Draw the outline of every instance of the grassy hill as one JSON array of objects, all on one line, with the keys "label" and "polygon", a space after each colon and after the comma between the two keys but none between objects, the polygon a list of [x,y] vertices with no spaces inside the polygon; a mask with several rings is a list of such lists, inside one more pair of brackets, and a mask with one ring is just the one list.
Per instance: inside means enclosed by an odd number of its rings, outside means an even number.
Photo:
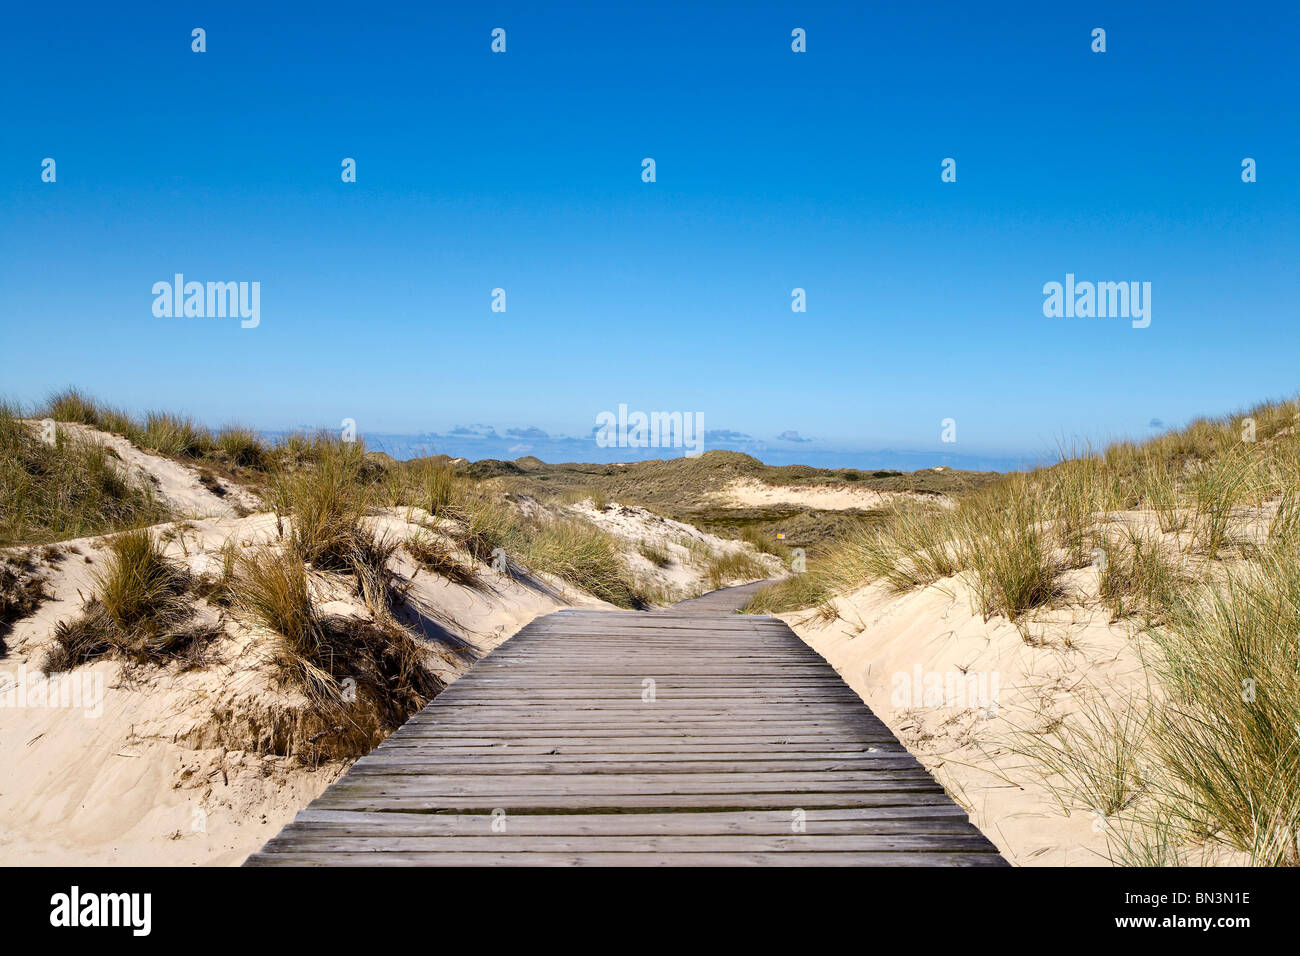
[{"label": "grassy hill", "polygon": [[783,532],[788,546],[819,549],[865,522],[879,521],[884,512],[878,509],[848,512],[791,504],[751,507],[731,505],[711,497],[734,481],[748,479],[791,489],[841,487],[953,497],[969,494],[998,479],[998,473],[924,469],[910,473],[888,470],[824,469],[807,466],[769,466],[746,454],[716,449],[695,458],[680,458],[619,464],[545,463],[531,456],[510,462],[487,460],[461,465],[467,474],[480,478],[499,478],[503,486],[519,494],[566,499],[592,495],[598,500],[638,505],[720,535],[775,539],[775,532]]}]

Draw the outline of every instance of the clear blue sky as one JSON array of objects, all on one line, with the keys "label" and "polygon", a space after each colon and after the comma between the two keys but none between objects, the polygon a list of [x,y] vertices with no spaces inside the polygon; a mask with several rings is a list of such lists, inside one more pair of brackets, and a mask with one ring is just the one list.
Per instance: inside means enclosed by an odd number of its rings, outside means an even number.
[{"label": "clear blue sky", "polygon": [[[587,436],[600,410],[700,410],[707,425],[766,441],[793,430],[825,450],[887,448],[1035,458],[1063,437],[1134,435],[1298,390],[1300,19],[1296,3],[698,4],[222,4],[10,4],[0,40],[0,394],[27,402],[74,383],[117,405],[182,410],[213,425],[237,419],[267,429],[355,419],[362,432],[445,432],[468,423]],[[1126,320],[1044,318],[1042,286],[1070,272],[1082,279],[1152,282],[1152,325],[1134,330]],[[180,272],[193,279],[261,282],[261,327],[215,318],[155,318],[151,286]],[[956,419],[958,443],[940,445],[940,420]],[[790,312],[791,288],[807,289],[808,313]],[[940,183],[942,158],[958,160],[958,182]],[[507,29],[507,54],[489,51],[492,28]],[[1241,183],[1242,158],[1258,160],[1258,183]],[[207,29],[207,53],[191,53],[191,28]],[[358,182],[340,182],[342,158],[358,160]],[[1090,52],[1092,28],[1107,29],[1107,53]],[[790,52],[792,28],[806,29],[808,53]],[[57,160],[57,183],[40,182],[42,158]],[[492,288],[507,289],[507,313],[490,311]],[[657,160],[657,183],[640,181],[645,156]]]}]

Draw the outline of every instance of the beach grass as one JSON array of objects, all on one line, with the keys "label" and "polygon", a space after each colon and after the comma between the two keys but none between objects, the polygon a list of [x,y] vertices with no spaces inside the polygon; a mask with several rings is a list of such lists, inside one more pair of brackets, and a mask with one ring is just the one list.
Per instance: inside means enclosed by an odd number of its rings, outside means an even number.
[{"label": "beach grass", "polygon": [[130,477],[116,462],[113,452],[92,437],[84,437],[56,424],[52,440],[45,440],[41,423],[27,420],[15,406],[0,403],[0,545],[36,544],[148,525],[169,519],[168,510],[149,486]]},{"label": "beach grass", "polygon": [[196,664],[196,654],[216,633],[215,627],[193,624],[194,611],[189,574],[166,555],[159,539],[148,528],[119,533],[109,540],[109,558],[104,569],[94,576],[95,589],[78,616],[55,626],[52,646],[40,664],[46,673],[62,671],[106,656],[133,662],[163,663],[184,659]]}]

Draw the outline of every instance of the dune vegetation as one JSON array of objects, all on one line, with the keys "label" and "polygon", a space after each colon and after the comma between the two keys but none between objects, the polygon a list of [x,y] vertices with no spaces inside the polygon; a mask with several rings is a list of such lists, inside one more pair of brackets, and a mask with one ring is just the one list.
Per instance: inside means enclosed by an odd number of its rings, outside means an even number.
[{"label": "dune vegetation", "polygon": [[[616,541],[598,529],[569,520],[524,515],[503,493],[489,489],[471,473],[458,472],[443,458],[399,462],[330,433],[290,433],[268,443],[247,427],[233,424],[213,432],[180,415],[153,411],[141,420],[99,402],[75,388],[56,393],[26,418],[81,424],[122,436],[144,450],[216,469],[262,491],[270,507],[288,522],[291,547],[308,564],[334,569],[356,566],[363,517],[381,507],[421,508],[435,525],[445,518],[447,526],[434,529],[481,562],[489,563],[499,548],[513,566],[553,574],[620,606],[633,607],[645,603],[619,555]],[[75,441],[59,429],[59,443],[46,450],[32,427],[25,427],[16,408],[0,408],[0,473],[6,507],[0,529],[6,543],[31,543],[154,523],[169,517],[152,501],[147,488],[132,486],[107,464],[109,453],[92,442]],[[19,475],[36,473],[76,485],[55,489],[19,481]],[[436,546],[428,536],[412,545],[428,558]],[[464,572],[447,561],[433,561],[457,578]],[[19,449],[30,458],[47,459],[37,468],[20,459]]]},{"label": "dune vegetation", "polygon": [[45,672],[63,671],[103,657],[115,657],[126,661],[159,663],[172,660],[196,662],[204,643],[216,635],[215,626],[194,623],[195,611],[189,574],[166,556],[157,538],[148,528],[119,533],[109,540],[110,558],[107,567],[95,577],[95,592],[88,598],[78,618],[57,624],[53,637],[53,646],[40,665]]},{"label": "dune vegetation", "polygon": [[[207,648],[230,621],[257,629],[270,638],[268,657],[283,683],[303,695],[308,709],[290,743],[318,760],[363,754],[442,689],[422,645],[403,620],[402,607],[409,581],[394,570],[399,551],[424,571],[458,585],[481,589],[486,567],[515,576],[546,573],[621,607],[644,607],[648,598],[627,565],[621,542],[588,521],[525,503],[438,458],[399,462],[329,433],[292,433],[269,441],[242,425],[211,431],[182,416],[159,412],[136,418],[68,389],[32,410],[0,405],[0,540],[11,548],[105,534],[106,560],[92,575],[78,615],[58,623],[39,664],[49,674],[105,659],[133,665],[201,666]],[[220,495],[214,473],[255,492],[276,521],[275,539],[249,545],[232,536],[216,558],[200,557],[201,572],[166,553],[165,543],[184,535],[185,515],[173,514],[145,478],[124,465],[98,432],[121,436],[139,449],[190,465],[204,486]],[[1,579],[4,623],[31,612],[42,600],[41,574],[21,549],[6,557]],[[323,602],[347,593],[362,612],[342,615],[323,611]]]},{"label": "dune vegetation", "polygon": [[150,488],[128,480],[114,464],[113,453],[101,443],[58,430],[48,439],[38,430],[25,422],[18,408],[0,402],[0,545],[37,544],[151,524],[168,519],[169,513]]},{"label": "dune vegetation", "polygon": [[[67,388],[34,409],[0,406],[0,539],[9,546],[64,542],[73,537],[107,535],[108,565],[93,575],[80,615],[59,624],[41,666],[51,673],[101,659],[158,664],[199,662],[214,633],[231,617],[275,635],[274,657],[282,680],[303,692],[324,722],[336,722],[341,681],[351,676],[374,719],[346,741],[333,741],[336,755],[362,751],[436,692],[438,683],[420,665],[418,648],[398,619],[406,586],[392,568],[399,552],[423,571],[472,589],[487,587],[486,568],[515,577],[546,574],[620,607],[641,608],[688,596],[633,571],[627,559],[639,550],[550,496],[546,504],[443,456],[402,462],[331,433],[288,433],[269,440],[241,424],[211,430],[184,416],[155,411],[138,418]],[[134,473],[103,440],[102,432],[121,437],[139,449],[192,467],[204,488],[223,498],[222,480],[253,492],[276,521],[276,540],[249,547],[232,538],[200,573],[165,555],[164,543],[177,535],[177,519],[144,475]],[[712,586],[768,572],[750,553],[716,552],[704,545],[689,554],[700,582]],[[322,614],[314,580],[344,583],[368,614],[364,625]],[[5,618],[29,612],[39,599],[39,575],[5,565]],[[665,543],[645,547],[656,569],[675,565]],[[611,506],[603,492],[593,488],[586,497],[599,512]],[[381,529],[404,528],[397,537]]]},{"label": "dune vegetation", "polygon": [[[1153,690],[1148,701],[1108,700],[1103,687],[1095,706],[1050,736],[1017,743],[1077,805],[1132,812],[1115,826],[1117,862],[1178,863],[1222,845],[1259,864],[1300,864],[1300,434],[1300,401],[1266,403],[1222,419],[1204,419],[1153,439],[1073,451],[1053,466],[1010,475],[963,498],[950,510],[898,504],[884,521],[852,530],[800,573],[761,591],[746,610],[765,613],[819,607],[834,616],[831,599],[870,584],[905,593],[959,578],[969,586],[975,615],[1007,618],[1031,641],[1029,620],[1036,609],[1098,602],[1140,642]],[[1097,590],[1086,595],[1066,585],[1071,569],[1094,569]]]}]

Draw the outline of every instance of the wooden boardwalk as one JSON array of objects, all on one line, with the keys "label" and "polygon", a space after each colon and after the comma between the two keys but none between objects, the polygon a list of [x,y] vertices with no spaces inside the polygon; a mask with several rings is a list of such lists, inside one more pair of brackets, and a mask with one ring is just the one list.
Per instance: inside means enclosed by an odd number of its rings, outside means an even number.
[{"label": "wooden boardwalk", "polygon": [[536,620],[480,662],[330,787],[245,865],[1006,865],[995,849],[969,822],[966,815],[828,665],[778,619],[737,615],[726,610],[749,596],[735,589],[659,612],[563,611]]}]

